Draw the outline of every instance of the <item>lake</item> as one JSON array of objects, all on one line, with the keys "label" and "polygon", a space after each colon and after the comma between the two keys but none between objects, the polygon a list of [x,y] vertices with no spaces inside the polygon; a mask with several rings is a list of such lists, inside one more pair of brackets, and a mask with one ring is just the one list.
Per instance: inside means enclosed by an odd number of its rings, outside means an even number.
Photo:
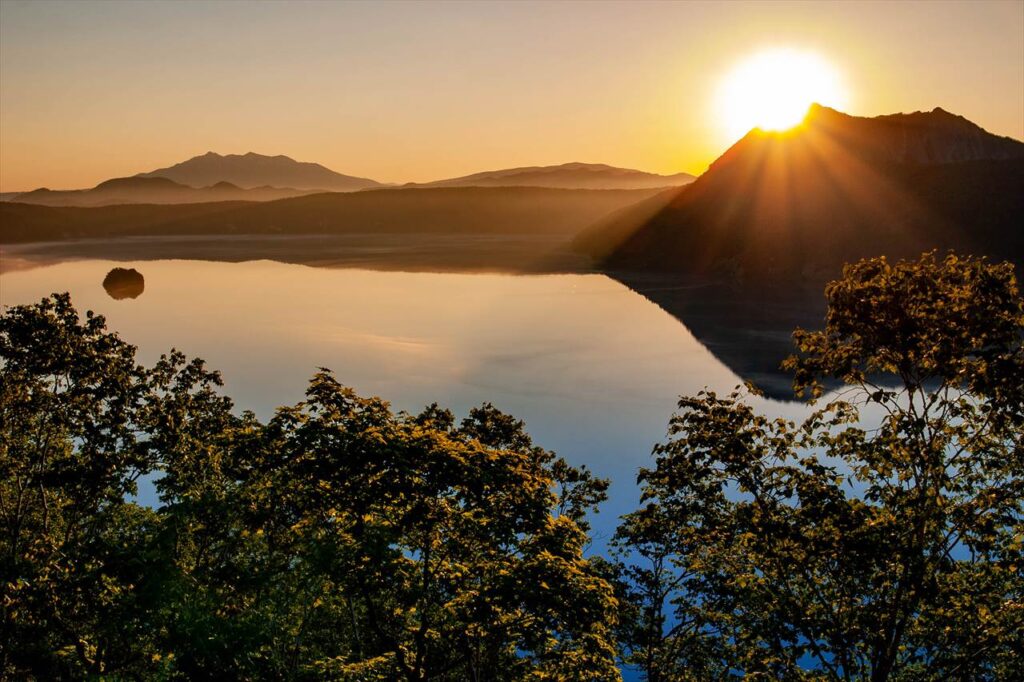
[{"label": "lake", "polygon": [[[320,367],[331,368],[338,379],[364,395],[380,395],[399,410],[416,411],[434,401],[463,417],[470,407],[489,402],[523,420],[537,443],[612,480],[611,497],[594,523],[596,548],[613,532],[618,516],[634,508],[639,498],[635,481],[638,467],[650,464],[652,446],[663,439],[678,396],[707,388],[726,393],[743,380],[714,356],[676,317],[621,283],[601,274],[472,274],[331,269],[269,261],[227,262],[170,259],[128,263],[85,258],[0,273],[0,303],[6,306],[37,301],[52,292],[69,291],[79,311],[92,310],[107,317],[108,327],[139,348],[139,360],[148,365],[173,346],[223,372],[226,393],[234,398],[239,409],[251,409],[265,420],[277,406],[301,400],[307,379]],[[145,292],[135,299],[112,300],[101,284],[112,267],[136,267],[145,277]],[[756,398],[757,407],[775,415],[797,417],[807,409],[799,404]]]}]

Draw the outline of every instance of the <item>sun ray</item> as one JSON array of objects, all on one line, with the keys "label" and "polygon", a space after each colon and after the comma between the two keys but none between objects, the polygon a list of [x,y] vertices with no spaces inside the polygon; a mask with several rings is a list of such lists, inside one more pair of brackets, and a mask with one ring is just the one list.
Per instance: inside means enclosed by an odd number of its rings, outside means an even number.
[{"label": "sun ray", "polygon": [[716,94],[715,103],[716,117],[729,141],[734,141],[754,128],[770,131],[784,130],[799,124],[813,102],[844,110],[848,105],[848,97],[839,72],[817,53],[790,48],[772,48],[751,55],[734,66],[722,80]]}]

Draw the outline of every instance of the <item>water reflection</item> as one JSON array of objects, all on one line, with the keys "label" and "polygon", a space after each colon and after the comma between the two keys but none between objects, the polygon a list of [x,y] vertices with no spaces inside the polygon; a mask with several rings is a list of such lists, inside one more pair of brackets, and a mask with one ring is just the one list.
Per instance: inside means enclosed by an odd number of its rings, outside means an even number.
[{"label": "water reflection", "polygon": [[[176,260],[146,262],[146,295],[131,306],[116,305],[98,285],[115,262],[86,259],[0,274],[0,304],[35,302],[53,291],[69,291],[76,306],[106,315],[110,327],[139,347],[140,360],[148,365],[173,346],[223,372],[226,388],[240,409],[251,409],[265,419],[276,406],[301,400],[307,379],[321,366],[333,369],[339,379],[362,393],[384,396],[398,409],[413,411],[435,401],[462,413],[486,400],[524,420],[537,443],[613,479],[612,498],[595,525],[599,535],[609,536],[618,515],[636,506],[636,468],[649,464],[652,445],[663,439],[678,396],[709,388],[725,392],[743,381],[680,323],[654,303],[613,279],[597,274],[550,275],[442,274],[316,268],[265,261],[234,263]],[[801,405],[763,400],[758,407],[777,415],[798,416]]]},{"label": "water reflection", "polygon": [[[228,263],[260,260],[338,268],[355,268],[387,271],[539,274],[590,274],[590,264],[576,254],[569,254],[562,235],[530,235],[370,234],[336,235],[221,235],[92,239],[12,245],[0,254],[0,273],[77,260],[153,261],[158,260],[205,260]],[[736,290],[665,274],[613,273],[609,276],[656,304],[685,325],[703,345],[738,376],[757,385],[772,398],[792,400],[791,377],[779,369],[780,362],[792,352],[791,331],[798,326],[817,328],[821,326],[824,310],[822,290],[796,291],[792,283],[767,291]]]},{"label": "water reflection", "polygon": [[791,374],[780,369],[781,362],[794,352],[793,332],[796,328],[819,329],[824,327],[825,301],[822,290],[794,290],[791,285],[786,291],[741,291],[725,286],[714,286],[669,275],[645,275],[615,272],[612,277],[657,305],[684,324],[705,347],[742,379],[752,383],[771,397],[783,400],[794,400]]}]

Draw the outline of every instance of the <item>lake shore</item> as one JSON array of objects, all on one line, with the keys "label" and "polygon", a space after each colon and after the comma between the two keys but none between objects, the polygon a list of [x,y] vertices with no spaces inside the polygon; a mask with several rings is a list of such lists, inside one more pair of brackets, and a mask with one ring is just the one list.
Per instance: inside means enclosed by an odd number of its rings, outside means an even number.
[{"label": "lake shore", "polygon": [[235,235],[126,237],[4,244],[0,249],[0,273],[78,259],[106,259],[125,262],[174,259],[237,262],[264,260],[321,267],[420,272],[451,272],[548,273],[581,273],[593,271],[589,258],[572,251],[564,236],[543,234],[508,235],[358,233],[339,235]]}]

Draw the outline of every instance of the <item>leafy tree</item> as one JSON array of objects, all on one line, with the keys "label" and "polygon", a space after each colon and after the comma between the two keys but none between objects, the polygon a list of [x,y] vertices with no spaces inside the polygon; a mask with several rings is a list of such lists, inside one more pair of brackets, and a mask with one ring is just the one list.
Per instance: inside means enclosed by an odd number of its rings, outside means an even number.
[{"label": "leafy tree", "polygon": [[[381,399],[360,397],[323,370],[313,378],[306,399],[263,424],[251,414],[236,415],[217,374],[173,351],[147,370],[135,363],[135,349],[107,331],[100,316],[79,317],[67,295],[56,295],[34,306],[13,307],[0,316],[0,571],[3,605],[0,676],[37,678],[442,680],[617,679],[613,630],[617,606],[610,586],[583,555],[588,529],[585,517],[604,499],[607,483],[533,445],[522,423],[485,404],[457,426],[453,414],[434,405],[418,415],[394,414]],[[153,479],[162,504],[153,510],[131,500],[139,477]]]},{"label": "leafy tree", "polygon": [[[168,542],[179,516],[171,506],[157,511],[132,502],[139,478],[160,469],[169,472],[160,483],[167,490],[176,483],[175,499],[192,499],[204,492],[194,471],[213,466],[215,444],[230,420],[231,402],[213,392],[220,380],[197,360],[187,364],[180,353],[171,353],[149,371],[135,363],[135,348],[106,331],[104,318],[88,313],[82,321],[67,295],[60,293],[33,305],[12,307],[0,317],[0,574],[3,616],[0,644],[0,675],[60,678],[154,674],[162,667],[162,615],[176,611],[173,587],[187,578],[173,560],[180,548]],[[202,498],[206,517],[216,519],[210,499]],[[198,528],[187,534],[195,542]]]},{"label": "leafy tree", "polygon": [[[617,677],[611,631],[615,604],[609,587],[581,556],[586,539],[582,516],[604,497],[605,485],[532,444],[521,423],[485,404],[456,428],[452,414],[433,405],[420,415],[393,414],[379,398],[361,398],[324,371],[313,377],[305,402],[279,412],[260,437],[247,492],[266,499],[248,504],[260,517],[252,521],[270,546],[289,546],[288,571],[304,571],[308,608],[301,623],[312,672],[340,677],[373,674],[390,679],[607,679]],[[322,634],[340,628],[346,633],[344,649],[321,646]]]},{"label": "leafy tree", "polygon": [[135,492],[135,481],[152,468],[138,442],[135,416],[145,394],[145,373],[134,361],[134,348],[105,332],[103,317],[90,315],[81,323],[67,295],[59,295],[32,306],[12,308],[0,318],[0,511],[3,531],[0,540],[0,586],[3,612],[0,669],[5,675],[28,669],[43,677],[94,674],[146,654],[147,642],[139,641],[127,647],[122,633],[108,627],[112,619],[134,620],[137,596],[131,589],[142,563],[125,548],[143,534],[148,512],[125,503],[125,496]]},{"label": "leafy tree", "polygon": [[737,392],[725,398],[710,392],[682,399],[670,425],[670,441],[657,447],[655,468],[641,471],[644,507],[626,517],[618,532],[620,589],[633,599],[621,634],[627,657],[652,680],[722,679],[745,675],[773,679],[888,680],[997,680],[1024,678],[1019,652],[1024,650],[1024,501],[1024,307],[1011,265],[927,254],[917,261],[891,264],[881,257],[846,267],[843,278],[827,286],[828,314],[824,331],[795,333],[799,353],[786,363],[796,374],[796,389],[821,397],[823,380],[840,379],[846,386],[799,425],[758,415]]}]

